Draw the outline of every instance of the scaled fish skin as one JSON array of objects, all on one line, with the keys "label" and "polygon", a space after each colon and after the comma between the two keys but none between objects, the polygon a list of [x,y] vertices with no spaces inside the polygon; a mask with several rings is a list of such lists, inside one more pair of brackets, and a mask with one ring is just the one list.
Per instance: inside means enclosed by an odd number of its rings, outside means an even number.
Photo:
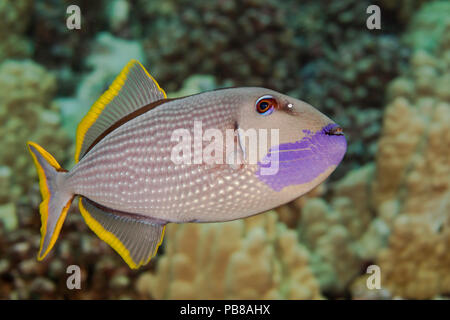
[{"label": "scaled fish skin", "polygon": [[[346,151],[346,141],[340,127],[313,107],[304,102],[265,88],[233,88],[216,90],[177,99],[167,99],[165,93],[139,62],[132,60],[123,70],[110,87],[92,107],[77,128],[76,165],[69,171],[63,169],[52,156],[36,143],[29,142],[28,146],[37,168],[43,200],[40,206],[42,225],[39,261],[46,256],[55,243],[72,200],[78,195],[80,211],[89,227],[103,240],[112,246],[133,269],[149,262],[156,252],[163,239],[165,225],[169,223],[204,222],[220,222],[243,218],[266,211],[290,201],[306,193],[326,179],[341,161]],[[217,129],[225,137],[227,131],[238,132],[235,138],[236,148],[231,155],[243,160],[241,164],[195,162],[176,164],[173,160],[173,151],[178,142],[173,140],[173,133],[180,129],[195,135],[195,122],[201,122],[202,130]],[[254,129],[259,132],[277,130],[279,139],[274,145],[269,138],[266,148],[258,145],[257,162],[249,162],[251,144],[239,133]],[[272,174],[264,174],[264,170],[275,164],[277,168]],[[223,148],[223,159],[230,158],[230,152]],[[203,141],[200,146],[205,147],[208,143]]]}]

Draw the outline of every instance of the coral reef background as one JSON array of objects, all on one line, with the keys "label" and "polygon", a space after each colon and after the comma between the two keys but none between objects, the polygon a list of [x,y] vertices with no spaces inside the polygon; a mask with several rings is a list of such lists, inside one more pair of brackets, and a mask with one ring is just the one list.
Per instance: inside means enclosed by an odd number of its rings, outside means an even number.
[{"label": "coral reef background", "polygon": [[[86,1],[0,0],[0,299],[372,299],[437,299],[450,297],[450,2],[441,0],[390,1],[264,0],[222,1],[182,0],[138,0]],[[95,236],[85,224],[75,204],[71,209],[55,248],[43,262],[36,261],[40,235],[39,194],[36,172],[26,148],[27,139],[40,143],[66,167],[71,168],[74,149],[74,137],[77,123],[130,59],[139,59],[171,97],[182,96],[226,86],[263,86],[283,92],[311,103],[343,126],[350,147],[344,161],[328,181],[305,196],[268,213],[230,223],[168,225],[163,246],[150,264],[137,271],[130,270],[113,250]],[[82,290],[68,290],[66,286],[66,267],[72,264],[81,266]],[[368,30],[366,9],[373,2],[381,7],[382,30]],[[65,25],[67,6],[77,4],[81,10],[81,30],[69,30]],[[367,266],[377,264],[381,271],[381,290],[367,289]]]}]

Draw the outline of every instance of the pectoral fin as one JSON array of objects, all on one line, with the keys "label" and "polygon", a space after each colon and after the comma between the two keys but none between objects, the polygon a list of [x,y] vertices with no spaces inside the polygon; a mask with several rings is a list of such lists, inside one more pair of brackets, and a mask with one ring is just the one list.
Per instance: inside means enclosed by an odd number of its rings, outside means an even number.
[{"label": "pectoral fin", "polygon": [[101,239],[109,244],[125,261],[131,268],[136,269],[143,265],[147,264],[156,253],[162,241],[164,234],[165,224],[160,224],[155,222],[151,222],[147,219],[133,215],[119,214],[96,204],[87,198],[80,197],[79,207],[82,215],[88,225],[97,235]]}]

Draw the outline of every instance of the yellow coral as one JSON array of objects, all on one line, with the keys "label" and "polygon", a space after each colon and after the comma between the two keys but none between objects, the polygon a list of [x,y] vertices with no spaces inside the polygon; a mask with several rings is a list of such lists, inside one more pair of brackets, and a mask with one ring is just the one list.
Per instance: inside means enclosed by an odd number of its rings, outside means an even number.
[{"label": "yellow coral", "polygon": [[[378,263],[381,269],[382,281],[382,286],[389,289],[392,295],[412,299],[427,299],[435,297],[441,294],[446,294],[450,293],[450,256],[448,253],[450,246],[450,224],[448,223],[439,231],[433,230],[431,226],[420,219],[414,219],[407,215],[403,215],[396,221],[393,232],[390,238],[390,246],[381,252],[378,259]],[[450,210],[449,205],[446,210]]]},{"label": "yellow coral", "polygon": [[298,242],[296,233],[277,221],[276,213],[270,212],[252,218],[219,224],[202,224],[168,225],[166,235],[166,252],[158,262],[156,274],[143,274],[137,282],[137,289],[142,294],[159,299],[173,299],[321,299],[319,287],[308,266],[309,252]]},{"label": "yellow coral", "polygon": [[389,231],[385,222],[377,218],[374,219],[371,194],[371,187],[375,168],[372,163],[347,174],[344,178],[334,184],[332,188],[333,196],[329,203],[319,198],[308,199],[302,209],[302,214],[299,223],[299,231],[300,237],[311,251],[311,268],[318,279],[322,290],[328,293],[339,294],[345,291],[350,281],[361,272],[361,266],[364,262],[375,259],[378,252],[386,244]]},{"label": "yellow coral", "polygon": [[[392,294],[406,298],[432,298],[438,295],[450,292],[450,261],[448,253],[450,246],[450,227],[444,223],[449,218],[450,206],[450,152],[448,148],[450,144],[450,105],[444,101],[425,99],[418,99],[415,105],[404,101],[400,103],[396,100],[389,106],[390,110],[386,113],[385,130],[379,146],[380,150],[377,162],[378,177],[376,181],[376,192],[375,197],[378,202],[378,212],[381,217],[392,216],[393,210],[398,217],[391,220],[393,225],[389,248],[381,253],[377,260],[382,272],[384,286],[390,290]],[[400,134],[389,135],[394,129],[394,124],[389,117],[395,118],[401,116],[406,123],[406,129],[409,133],[409,142]],[[390,204],[397,202],[395,208]],[[416,130],[410,129],[414,125]]]},{"label": "yellow coral", "polygon": [[450,292],[450,257],[448,253],[450,246],[450,148],[450,98],[448,91],[450,68],[448,57],[450,57],[450,36],[447,32],[442,34],[441,45],[434,53],[418,50],[412,56],[410,72],[392,84],[390,91],[392,101],[388,106],[385,116],[382,136],[379,143],[379,151],[377,157],[377,170],[374,191],[374,197],[378,215],[391,225],[392,231],[388,247],[382,251],[376,261],[381,266],[382,285],[390,290],[392,295],[407,298],[431,298]]},{"label": "yellow coral", "polygon": [[[450,188],[450,151],[448,147],[450,143],[450,101],[433,92],[431,97],[428,92],[421,92],[417,91],[416,96],[409,99],[399,96],[387,108],[384,121],[383,134],[379,143],[379,150],[377,156],[377,170],[374,191],[375,202],[382,216],[387,203],[391,201],[399,201],[397,209],[405,213],[429,215],[431,221],[442,221],[438,218],[444,214],[440,208],[441,200],[446,197]],[[422,52],[416,52],[413,62],[418,54],[421,62],[416,61],[413,68],[421,68],[424,64],[435,65],[437,76],[434,83],[437,88],[440,82],[448,82],[449,69],[438,68],[437,58],[433,58]],[[417,74],[411,81],[412,86],[416,86],[421,75]]]},{"label": "yellow coral", "polygon": [[[362,263],[375,261],[381,268],[383,292],[379,296],[371,294],[366,297],[377,297],[398,296],[408,298],[431,298],[449,292],[448,274],[450,269],[449,260],[441,255],[450,248],[448,237],[448,224],[450,205],[450,99],[448,92],[450,73],[450,33],[445,33],[436,52],[417,50],[413,54],[409,71],[391,83],[388,92],[389,103],[385,111],[382,136],[379,141],[374,176],[368,173],[370,166],[353,171],[331,188],[333,195],[329,204],[320,199],[309,200],[303,208],[300,224],[301,238],[305,240],[312,254],[312,268],[325,291],[344,290],[351,279],[360,273]],[[355,282],[354,287],[361,288],[361,283]],[[361,290],[357,289],[356,296],[362,296]],[[390,234],[390,242],[385,241]]]}]

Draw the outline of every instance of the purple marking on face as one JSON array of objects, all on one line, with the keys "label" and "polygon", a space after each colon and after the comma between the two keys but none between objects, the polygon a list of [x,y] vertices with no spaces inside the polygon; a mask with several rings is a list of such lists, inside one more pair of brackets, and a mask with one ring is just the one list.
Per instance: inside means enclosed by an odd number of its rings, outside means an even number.
[{"label": "purple marking on face", "polygon": [[[303,131],[307,135],[294,143],[286,143],[270,149],[268,154],[264,158],[262,162],[258,162],[258,167],[256,174],[259,179],[276,191],[281,191],[284,187],[302,184],[312,181],[331,166],[337,166],[343,158],[347,147],[344,135],[332,135],[330,131],[338,125],[330,124],[313,134],[308,130]],[[268,168],[273,167],[272,161],[278,161],[278,169],[275,174],[267,175],[261,173],[261,168]],[[271,154],[278,151],[278,160],[272,159]]]}]

